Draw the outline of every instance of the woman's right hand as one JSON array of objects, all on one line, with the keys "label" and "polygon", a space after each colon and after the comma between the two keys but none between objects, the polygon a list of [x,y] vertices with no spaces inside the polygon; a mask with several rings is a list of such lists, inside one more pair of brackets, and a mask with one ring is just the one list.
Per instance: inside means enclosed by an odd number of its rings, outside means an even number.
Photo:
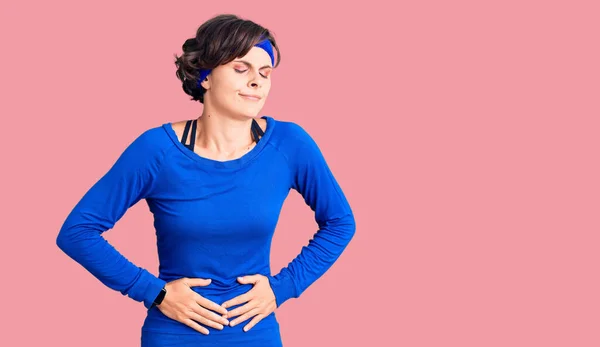
[{"label": "woman's right hand", "polygon": [[190,287],[195,286],[206,286],[210,284],[211,279],[193,278],[185,278],[185,277],[167,283],[165,287],[167,292],[162,302],[156,306],[163,314],[170,318],[178,321],[204,334],[209,334],[209,330],[196,322],[222,330],[224,325],[228,325],[229,321],[223,316],[212,311],[226,314],[227,310],[221,306],[205,298],[193,291]]}]

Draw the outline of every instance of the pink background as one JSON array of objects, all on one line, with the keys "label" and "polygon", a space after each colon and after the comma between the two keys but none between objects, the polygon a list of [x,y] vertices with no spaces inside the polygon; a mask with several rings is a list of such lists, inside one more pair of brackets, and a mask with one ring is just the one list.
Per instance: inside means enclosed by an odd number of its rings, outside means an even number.
[{"label": "pink background", "polygon": [[[2,346],[138,346],[145,309],[143,305],[107,288],[58,249],[54,242],[64,219],[85,191],[108,169],[136,133],[161,123],[198,117],[202,106],[189,100],[175,76],[174,55],[202,22],[219,13],[234,13],[272,29],[282,52],[282,64],[274,71],[272,92],[262,114],[300,123],[315,137],[357,215],[357,234],[337,263],[299,298],[290,300],[277,311],[285,346],[600,346],[600,201],[600,129],[599,8],[596,1],[454,1],[367,2],[199,1],[153,2],[146,1],[4,1],[0,8],[2,115],[2,259]],[[105,237],[130,260],[156,274],[158,267],[151,215],[144,202],[136,204]],[[275,273],[292,259],[317,229],[311,211],[294,191],[284,206],[273,244],[272,262]]]}]

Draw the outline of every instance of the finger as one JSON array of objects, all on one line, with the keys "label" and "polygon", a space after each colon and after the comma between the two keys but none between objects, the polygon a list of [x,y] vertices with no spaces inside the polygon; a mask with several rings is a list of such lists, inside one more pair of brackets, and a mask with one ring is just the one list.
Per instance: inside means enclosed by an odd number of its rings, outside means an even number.
[{"label": "finger", "polygon": [[251,290],[241,295],[227,301],[221,304],[222,308],[232,307],[249,301],[253,298],[254,294],[253,290],[251,288]]},{"label": "finger", "polygon": [[183,282],[190,287],[195,286],[206,286],[210,284],[211,283],[211,279],[195,278],[186,278]]},{"label": "finger", "polygon": [[185,319],[181,321],[181,322],[194,329],[198,331],[203,334],[208,335],[209,333],[208,329],[207,329],[199,324],[190,319]]},{"label": "finger", "polygon": [[251,321],[243,328],[244,331],[248,331],[249,330],[265,317],[267,316],[263,314],[257,314],[257,315],[253,317]]},{"label": "finger", "polygon": [[208,309],[218,312],[222,314],[226,314],[227,312],[226,308],[214,302],[203,297],[199,294],[196,293],[196,302],[200,305]]},{"label": "finger", "polygon": [[232,327],[242,322],[259,313],[260,310],[257,308],[255,308],[249,311],[237,318],[232,321],[230,321],[230,326]]},{"label": "finger", "polygon": [[244,276],[238,277],[238,281],[241,283],[245,284],[250,283],[254,283],[258,282],[261,278],[262,275],[246,275],[248,276]]},{"label": "finger", "polygon": [[195,307],[190,308],[193,312],[213,321],[226,325],[230,324],[229,323],[225,316],[221,316],[199,305],[195,305]]},{"label": "finger", "polygon": [[238,316],[247,312],[254,308],[255,308],[259,305],[254,301],[251,301],[246,304],[228,312],[227,317],[228,318],[230,318]]},{"label": "finger", "polygon": [[209,319],[195,312],[190,312],[189,314],[190,318],[204,325],[209,326],[221,330],[225,327],[223,325],[219,323]]}]

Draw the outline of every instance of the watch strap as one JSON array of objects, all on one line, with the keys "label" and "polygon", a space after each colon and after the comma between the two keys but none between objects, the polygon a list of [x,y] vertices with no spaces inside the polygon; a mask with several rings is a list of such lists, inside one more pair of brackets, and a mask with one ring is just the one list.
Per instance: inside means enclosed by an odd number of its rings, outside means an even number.
[{"label": "watch strap", "polygon": [[151,306],[152,307],[156,306],[161,304],[166,294],[166,288],[163,287],[159,293]]}]

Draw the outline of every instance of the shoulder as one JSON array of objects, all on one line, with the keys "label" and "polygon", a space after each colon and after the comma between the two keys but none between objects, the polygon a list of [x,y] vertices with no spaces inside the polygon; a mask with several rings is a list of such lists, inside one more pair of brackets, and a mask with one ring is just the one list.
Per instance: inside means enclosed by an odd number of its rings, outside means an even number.
[{"label": "shoulder", "polygon": [[140,130],[135,134],[131,136],[126,147],[120,157],[120,161],[124,161],[133,166],[144,166],[153,164],[157,164],[163,160],[167,152],[174,145],[165,130],[163,124]]},{"label": "shoulder", "polygon": [[277,120],[276,131],[273,135],[275,135],[271,142],[286,158],[292,168],[296,167],[301,164],[313,163],[322,159],[322,153],[313,136],[305,127],[296,122]]},{"label": "shoulder", "polygon": [[308,145],[314,144],[315,141],[307,129],[298,123],[292,121],[276,120],[277,124],[277,131],[276,142],[281,146],[287,149],[296,149],[303,146]]},{"label": "shoulder", "polygon": [[153,127],[144,129],[140,131],[135,135],[132,136],[132,141],[130,141],[130,146],[133,146],[137,150],[147,150],[151,152],[159,151],[163,151],[171,146],[172,144],[164,128],[164,125],[158,125]]},{"label": "shoulder", "polygon": [[166,123],[165,126],[171,126],[171,127],[175,133],[176,137],[180,140],[182,138],[186,123],[190,120],[181,120],[179,121],[172,122],[170,123]]}]

